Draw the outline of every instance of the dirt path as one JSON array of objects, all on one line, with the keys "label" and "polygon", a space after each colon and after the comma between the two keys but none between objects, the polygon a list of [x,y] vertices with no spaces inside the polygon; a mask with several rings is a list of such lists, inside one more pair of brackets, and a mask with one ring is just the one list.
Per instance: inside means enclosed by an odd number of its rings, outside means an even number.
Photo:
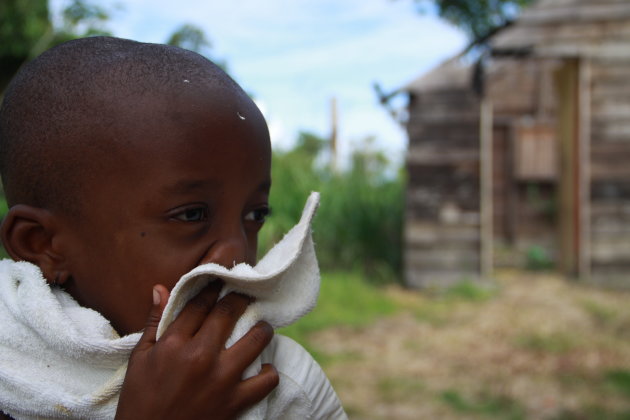
[{"label": "dirt path", "polygon": [[394,316],[379,320],[371,327],[359,329],[336,328],[323,331],[312,337],[315,347],[325,355],[324,367],[352,419],[467,419],[486,418],[511,419],[630,419],[630,294],[590,289],[570,284],[554,276],[511,273],[499,275],[498,288],[488,297],[464,294],[458,298],[432,298],[394,288],[386,292],[404,308]]}]

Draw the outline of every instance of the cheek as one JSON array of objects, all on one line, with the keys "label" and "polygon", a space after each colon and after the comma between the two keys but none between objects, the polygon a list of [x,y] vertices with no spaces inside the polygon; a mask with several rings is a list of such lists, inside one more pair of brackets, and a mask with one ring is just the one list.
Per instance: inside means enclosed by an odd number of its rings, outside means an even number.
[{"label": "cheek", "polygon": [[257,251],[258,233],[248,234],[248,239],[247,264],[252,265],[250,266],[255,266],[257,262]]}]

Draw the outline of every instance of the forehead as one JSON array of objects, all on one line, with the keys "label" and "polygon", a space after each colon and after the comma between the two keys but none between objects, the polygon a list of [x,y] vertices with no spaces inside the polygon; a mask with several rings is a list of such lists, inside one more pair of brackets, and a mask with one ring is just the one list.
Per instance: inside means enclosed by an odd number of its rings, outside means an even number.
[{"label": "forehead", "polygon": [[149,93],[113,106],[114,122],[108,135],[117,150],[137,160],[161,160],[160,156],[169,158],[180,157],[189,152],[195,153],[198,149],[213,150],[218,154],[232,154],[236,151],[243,154],[256,153],[262,155],[270,154],[270,144],[267,126],[262,114],[250,98],[242,93],[224,86],[212,87],[186,79],[182,79],[180,86],[176,86],[167,93]]},{"label": "forehead", "polygon": [[230,185],[240,189],[249,189],[256,185],[269,183],[271,159],[271,149],[267,127],[262,115],[254,103],[246,96],[223,89],[209,89],[203,86],[195,87],[192,81],[186,82],[182,81],[181,89],[174,89],[169,95],[149,93],[113,105],[110,113],[113,122],[105,131],[98,142],[104,146],[94,149],[92,169],[85,179],[85,184],[89,189],[98,188],[104,195],[106,190],[115,195],[124,190],[135,191],[142,195],[149,195],[151,191],[166,190],[171,186],[200,184],[209,182],[226,187]]}]

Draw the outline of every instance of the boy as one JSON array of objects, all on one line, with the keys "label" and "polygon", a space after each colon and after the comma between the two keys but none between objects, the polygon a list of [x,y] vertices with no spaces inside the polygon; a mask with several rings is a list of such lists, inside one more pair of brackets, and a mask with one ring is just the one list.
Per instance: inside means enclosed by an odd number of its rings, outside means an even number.
[{"label": "boy", "polygon": [[[216,280],[189,303],[161,338],[156,341],[156,328],[172,288],[181,276],[202,263],[213,262],[229,268],[242,261],[254,266],[256,259],[257,234],[267,216],[271,157],[269,136],[264,118],[249,97],[225,73],[201,56],[178,48],[104,37],[75,40],[50,50],[28,65],[15,79],[7,91],[0,115],[1,174],[10,211],[1,228],[2,241],[13,260],[34,263],[49,284],[60,286],[81,305],[101,313],[121,337],[145,329],[131,356],[116,412],[116,419],[173,419],[233,418],[270,394],[280,378],[273,366],[265,365],[258,375],[242,381],[242,373],[273,339],[270,325],[261,322],[227,351],[223,344],[250,300],[232,293],[217,302],[220,285]],[[345,417],[327,381],[310,402],[315,417]]]}]

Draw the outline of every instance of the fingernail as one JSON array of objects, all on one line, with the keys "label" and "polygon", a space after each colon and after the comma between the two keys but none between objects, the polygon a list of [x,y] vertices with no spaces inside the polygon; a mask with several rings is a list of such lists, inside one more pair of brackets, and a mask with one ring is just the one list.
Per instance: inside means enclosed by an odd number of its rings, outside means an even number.
[{"label": "fingernail", "polygon": [[154,288],[153,291],[153,304],[155,305],[159,305],[160,301],[161,301],[161,297],[159,292]]}]

